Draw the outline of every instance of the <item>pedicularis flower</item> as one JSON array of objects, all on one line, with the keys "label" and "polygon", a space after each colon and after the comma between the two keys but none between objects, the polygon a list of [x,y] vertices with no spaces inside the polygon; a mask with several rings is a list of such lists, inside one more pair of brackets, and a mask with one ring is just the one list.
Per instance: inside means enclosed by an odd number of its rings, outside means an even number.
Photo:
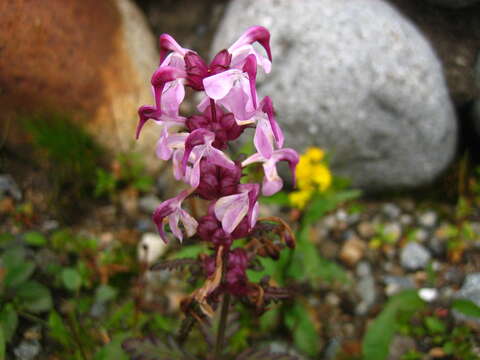
[{"label": "pedicularis flower", "polygon": [[[260,194],[270,196],[282,189],[283,183],[276,170],[277,162],[284,161],[288,163],[293,173],[298,162],[298,155],[294,150],[283,148],[284,136],[274,116],[273,104],[269,96],[259,100],[256,89],[256,76],[259,69],[269,74],[271,68],[270,35],[265,27],[255,26],[248,29],[232,46],[219,52],[208,65],[195,51],[181,47],[169,34],[160,35],[160,64],[154,73],[151,80],[154,104],[140,107],[136,136],[138,138],[145,123],[151,119],[161,126],[156,152],[162,160],[172,159],[175,178],[187,184],[187,188],[174,198],[164,201],[154,212],[153,219],[163,240],[168,241],[165,225],[169,224],[172,235],[182,241],[185,235],[189,237],[195,236],[210,243],[215,255],[201,259],[207,280],[204,286],[196,291],[190,298],[200,303],[205,311],[209,311],[208,298],[221,291],[258,299],[264,291],[259,290],[259,285],[249,283],[245,272],[258,250],[261,256],[277,254],[280,248],[262,236],[255,246],[253,254],[242,248],[231,249],[234,240],[273,229],[258,221],[258,199]],[[242,161],[231,159],[226,152],[230,142],[239,138],[247,127],[255,128],[254,141],[256,153]],[[193,196],[209,201],[208,212],[197,220],[182,207],[183,200]],[[200,101],[197,105],[198,113],[187,116],[179,113],[180,106],[185,98],[185,86],[201,93]],[[240,183],[243,169],[253,163],[262,163],[265,175],[262,183]],[[283,221],[277,221],[276,234],[290,246],[294,243],[290,229]],[[254,46],[257,42],[265,51],[259,52]]]}]

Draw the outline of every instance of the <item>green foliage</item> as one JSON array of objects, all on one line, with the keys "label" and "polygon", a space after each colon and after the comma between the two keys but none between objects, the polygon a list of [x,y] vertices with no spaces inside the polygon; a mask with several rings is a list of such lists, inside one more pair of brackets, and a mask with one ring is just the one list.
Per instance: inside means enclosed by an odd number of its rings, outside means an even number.
[{"label": "green foliage", "polygon": [[423,308],[425,304],[419,297],[416,291],[408,290],[391,297],[380,314],[369,326],[362,343],[363,355],[365,360],[383,360],[387,358],[390,344],[399,326],[399,317],[402,315],[410,318],[415,312]]},{"label": "green foliage", "polygon": [[453,301],[452,305],[452,309],[453,309],[467,316],[476,317],[480,318],[480,307],[471,301],[466,299],[457,299]]},{"label": "green foliage", "polygon": [[310,202],[303,216],[302,222],[303,226],[307,226],[312,224],[319,220],[323,216],[328,212],[337,208],[340,204],[345,202],[359,197],[361,193],[359,190],[345,190],[332,187],[329,191],[322,193],[316,194]]},{"label": "green foliage", "polygon": [[55,204],[61,210],[58,215],[63,215],[63,210],[70,210],[73,204],[78,211],[81,200],[90,194],[93,189],[97,166],[104,153],[100,146],[79,126],[73,123],[67,115],[51,114],[49,115],[40,115],[20,120],[31,138],[33,144],[40,156],[40,160],[47,166],[49,176],[55,190]]},{"label": "green foliage", "polygon": [[96,180],[94,193],[96,197],[106,196],[113,198],[116,192],[130,186],[139,191],[145,192],[150,191],[154,183],[154,179],[149,175],[147,173],[141,154],[133,152],[126,152],[118,155],[114,163],[116,164],[114,171],[109,172],[101,168],[97,168],[96,175]]},{"label": "green foliage", "polygon": [[318,352],[320,350],[318,345],[319,343],[318,338],[319,336],[314,326],[310,315],[308,312],[306,307],[299,303],[298,298],[297,301],[287,309],[285,316],[285,323],[293,336],[294,342],[297,348],[310,356],[315,356]]}]

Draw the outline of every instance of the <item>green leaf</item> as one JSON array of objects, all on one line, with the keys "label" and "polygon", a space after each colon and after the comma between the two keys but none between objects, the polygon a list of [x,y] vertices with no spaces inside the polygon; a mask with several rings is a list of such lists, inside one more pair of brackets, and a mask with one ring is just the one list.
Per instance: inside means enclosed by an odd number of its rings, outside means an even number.
[{"label": "green leaf", "polygon": [[173,255],[172,259],[191,258],[195,258],[201,253],[206,251],[206,247],[203,245],[188,245],[190,246],[185,246],[183,247]]},{"label": "green leaf", "polygon": [[3,330],[5,341],[6,343],[10,342],[17,328],[18,324],[18,316],[12,304],[8,303],[1,309],[0,316],[0,326]]},{"label": "green leaf", "polygon": [[129,354],[131,358],[135,358],[153,360],[168,360],[172,359],[179,360],[188,360],[193,359],[193,357],[183,353],[177,344],[171,339],[166,343],[162,341],[158,338],[153,336],[142,338],[130,338],[124,341],[122,345],[123,350]]},{"label": "green leaf", "polygon": [[319,350],[318,343],[319,345],[319,335],[318,335],[305,306],[303,306],[297,301],[293,306],[289,307],[285,314],[285,323],[293,335],[295,345],[300,350],[312,357],[318,354]]},{"label": "green leaf", "polygon": [[42,246],[46,244],[47,240],[44,235],[38,232],[33,231],[25,234],[24,235],[24,239],[27,244],[34,246]]},{"label": "green leaf", "polygon": [[48,320],[49,336],[50,336],[61,344],[66,347],[74,347],[75,345],[72,340],[70,336],[70,331],[65,325],[62,318],[60,316],[55,310],[52,310],[49,315]]},{"label": "green leaf", "polygon": [[431,334],[438,334],[445,333],[446,329],[446,326],[442,321],[435,317],[431,316],[425,318],[425,325]]},{"label": "green leaf", "polygon": [[130,335],[126,333],[124,334],[115,334],[110,342],[94,354],[93,360],[113,360],[111,359],[120,360],[129,360],[129,357],[125,353],[122,348],[122,344],[125,339]]},{"label": "green leaf", "polygon": [[118,293],[118,290],[111,286],[107,284],[102,284],[96,289],[95,298],[97,302],[107,302],[111,300],[115,299]]},{"label": "green leaf", "polygon": [[17,292],[17,296],[19,299],[21,308],[31,312],[37,313],[47,311],[51,309],[52,305],[52,300],[50,292],[48,288],[41,284],[35,281],[27,281]]},{"label": "green leaf", "polygon": [[407,290],[391,297],[384,309],[376,319],[370,324],[364,337],[362,346],[363,350],[363,355],[365,360],[382,360],[386,359],[389,353],[390,344],[397,330],[398,326],[397,317],[402,313],[412,316],[414,312],[419,310],[424,307],[425,303],[420,299],[416,291],[412,290]]},{"label": "green leaf", "polygon": [[5,360],[6,344],[5,336],[4,331],[2,327],[0,327],[0,360]]},{"label": "green leaf", "polygon": [[317,194],[312,200],[305,213],[303,219],[303,226],[308,225],[313,223],[320,219],[324,214],[336,208],[340,204],[346,201],[354,199],[360,196],[361,192],[358,190],[344,190],[346,191],[334,192],[329,192]]},{"label": "green leaf", "polygon": [[464,315],[474,317],[480,317],[480,307],[473,302],[469,300],[465,299],[457,299],[453,301],[452,305],[452,309],[456,310]]},{"label": "green leaf", "polygon": [[68,290],[72,291],[76,291],[81,287],[82,283],[82,279],[80,275],[75,268],[64,268],[61,273],[61,277],[64,285]]},{"label": "green leaf", "polygon": [[282,206],[286,206],[290,205],[290,202],[289,197],[287,193],[283,191],[281,191],[269,197],[263,196],[260,198],[260,202],[264,204],[273,204]]},{"label": "green leaf", "polygon": [[4,280],[5,286],[8,288],[13,288],[18,286],[28,280],[34,272],[35,266],[32,262],[25,262],[23,261],[18,263],[7,266],[6,273]]}]

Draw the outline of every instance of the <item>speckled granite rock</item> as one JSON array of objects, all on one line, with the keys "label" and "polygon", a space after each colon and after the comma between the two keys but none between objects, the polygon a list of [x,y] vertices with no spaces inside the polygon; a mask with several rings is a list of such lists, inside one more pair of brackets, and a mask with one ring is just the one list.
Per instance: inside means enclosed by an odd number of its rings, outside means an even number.
[{"label": "speckled granite rock", "polygon": [[350,177],[356,185],[372,191],[389,188],[416,186],[432,181],[449,163],[455,151],[457,130],[455,117],[445,84],[441,66],[430,46],[414,26],[389,5],[379,0],[339,0],[334,2],[326,0],[307,0],[299,2],[284,0],[238,0],[230,4],[214,42],[213,49],[225,48],[247,27],[255,24],[264,25],[271,30],[274,61],[272,74],[260,86],[260,94],[271,95],[276,106],[278,118],[286,133],[287,145],[302,150],[312,145],[324,147],[331,152],[333,169],[338,173]]}]

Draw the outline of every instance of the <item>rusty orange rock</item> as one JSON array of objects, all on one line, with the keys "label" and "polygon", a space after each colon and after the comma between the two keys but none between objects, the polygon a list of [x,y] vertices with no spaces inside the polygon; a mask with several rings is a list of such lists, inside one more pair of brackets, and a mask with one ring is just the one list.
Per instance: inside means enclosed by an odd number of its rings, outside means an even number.
[{"label": "rusty orange rock", "polygon": [[[75,122],[82,124],[100,142],[116,152],[127,149],[134,141],[134,130],[137,123],[137,106],[153,102],[149,88],[150,76],[159,62],[154,37],[150,31],[140,10],[129,0],[47,0],[43,1],[29,0],[12,0],[0,3],[0,105],[2,109],[0,116],[0,132],[11,144],[21,141],[25,138],[16,123],[17,115],[42,112],[60,112],[70,114]],[[156,136],[151,127],[146,129],[140,146],[150,152]]]}]

